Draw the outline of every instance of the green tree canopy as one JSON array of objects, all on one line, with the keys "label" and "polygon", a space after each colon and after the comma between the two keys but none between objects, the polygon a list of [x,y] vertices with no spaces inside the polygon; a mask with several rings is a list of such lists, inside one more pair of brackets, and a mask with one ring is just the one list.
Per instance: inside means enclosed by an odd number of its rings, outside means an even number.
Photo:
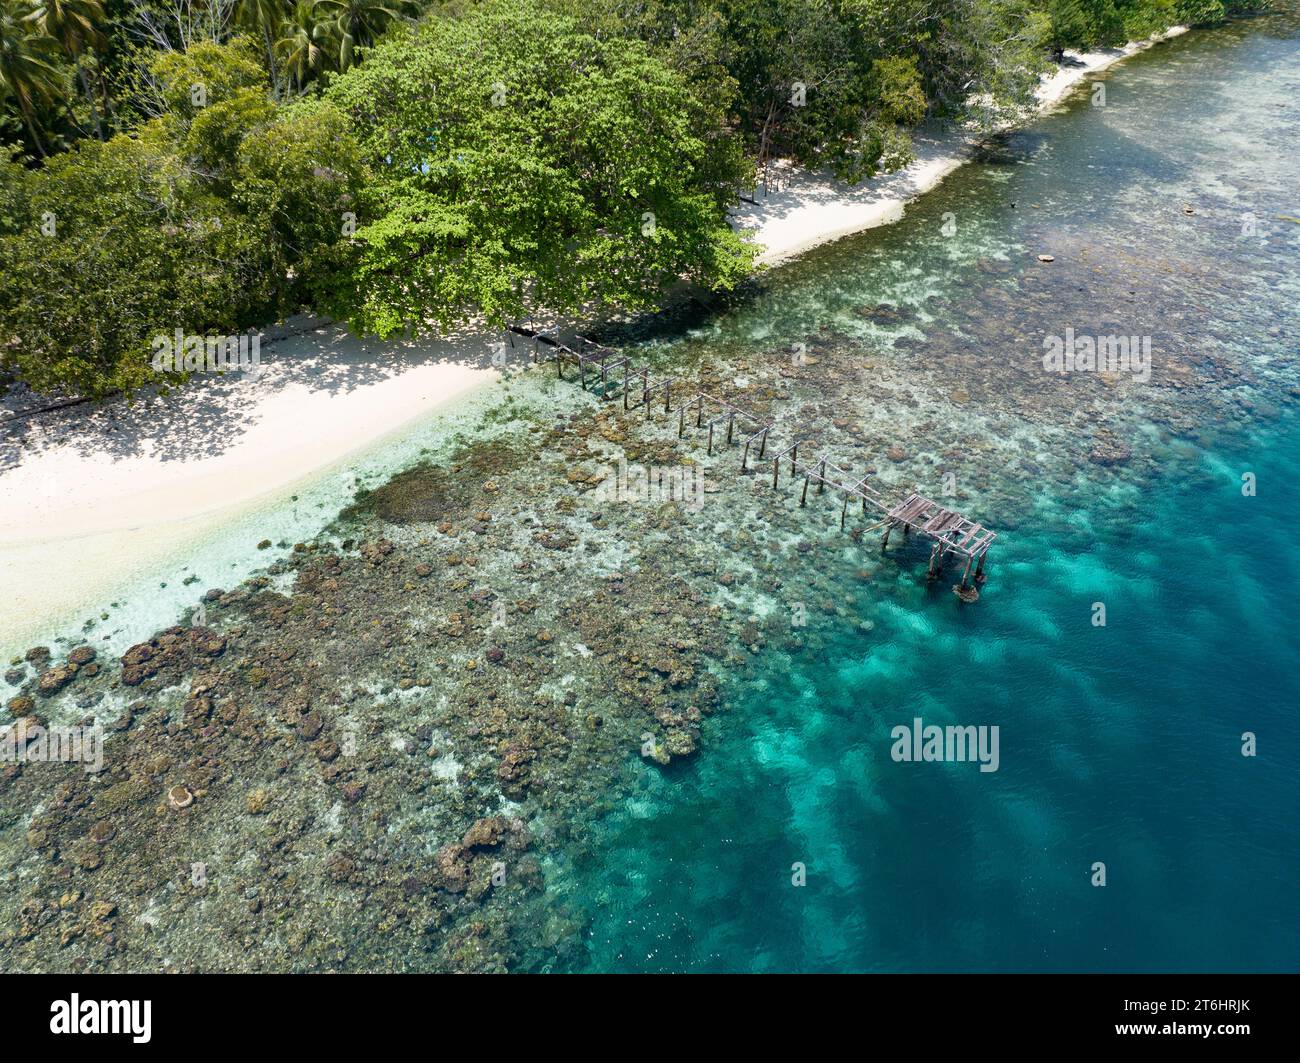
[{"label": "green tree canopy", "polygon": [[[150,366],[151,338],[180,328],[189,335],[230,334],[255,326],[312,300],[342,264],[344,216],[354,204],[361,164],[344,115],[319,99],[275,109],[262,89],[247,85],[247,46],[239,41],[227,46],[206,43],[160,58],[156,72],[168,109],[161,117],[103,142],[86,139],[31,172],[7,162],[0,172],[0,330],[7,358],[36,390],[96,396],[158,382]],[[206,86],[206,102],[198,106],[188,89],[195,82]]]},{"label": "green tree canopy", "polygon": [[527,0],[484,6],[458,20],[432,19],[377,46],[327,93],[353,119],[371,174],[363,195],[365,223],[357,233],[360,258],[350,316],[363,329],[386,336],[406,327],[448,326],[479,317],[501,323],[540,307],[572,312],[599,306],[649,308],[679,278],[715,288],[728,288],[749,271],[753,250],[731,231],[725,212],[745,171],[737,146],[724,135],[725,114],[694,99],[687,81],[636,39],[595,37],[575,21]]},{"label": "green tree canopy", "polygon": [[0,98],[11,104],[18,112],[33,144],[42,156],[47,153],[40,127],[39,111],[59,100],[66,91],[64,74],[55,60],[59,48],[54,38],[45,33],[31,16],[32,10],[20,0],[0,0]]}]

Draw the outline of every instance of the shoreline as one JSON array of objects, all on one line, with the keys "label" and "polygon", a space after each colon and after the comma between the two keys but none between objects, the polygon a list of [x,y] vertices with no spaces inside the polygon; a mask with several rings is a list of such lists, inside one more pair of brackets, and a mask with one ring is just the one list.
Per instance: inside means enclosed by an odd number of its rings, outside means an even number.
[{"label": "shoreline", "polygon": [[275,540],[314,534],[320,521],[293,500],[338,479],[368,453],[385,446],[435,416],[447,416],[485,393],[502,374],[490,364],[496,335],[471,332],[448,339],[384,344],[382,354],[338,325],[300,317],[297,331],[283,325],[269,335],[257,379],[232,373],[128,405],[123,402],[42,413],[6,425],[0,440],[0,575],[8,606],[0,623],[0,645],[8,651],[35,638],[47,641],[73,634],[88,615],[100,616],[114,600],[130,597],[153,584],[155,597],[173,597],[176,559],[204,542],[228,570],[243,552],[250,566],[260,563],[251,526],[237,536],[222,534],[266,514],[285,510],[284,519],[269,522],[264,533]]},{"label": "shoreline", "polygon": [[[197,605],[203,592],[213,585],[237,585],[300,542],[314,538],[337,517],[341,505],[359,489],[375,487],[393,475],[393,466],[417,462],[426,448],[425,426],[434,416],[447,422],[449,433],[477,421],[497,396],[487,381],[452,397],[305,475],[253,497],[156,523],[55,539],[0,542],[0,584],[5,588],[7,606],[0,624],[0,654],[8,660],[36,644],[57,645],[92,641],[103,650],[118,653],[156,631],[158,614],[179,616]],[[271,544],[264,553],[258,546],[268,539]]]},{"label": "shoreline", "polygon": [[[774,164],[782,189],[763,196],[757,204],[743,203],[732,211],[733,224],[750,233],[762,249],[757,264],[769,267],[783,264],[817,247],[901,219],[906,206],[938,187],[948,175],[969,161],[970,151],[988,135],[956,130],[939,135],[915,137],[915,161],[897,171],[880,175],[850,188],[827,174],[805,170],[781,160]],[[1036,93],[1037,105],[1025,116],[1025,120],[1048,112],[1090,76],[1103,71],[1121,61],[1189,31],[1187,26],[1176,26],[1140,42],[1130,42],[1120,48],[1087,53],[1065,52],[1072,64],[1044,77]]]},{"label": "shoreline", "polygon": [[[35,637],[70,635],[69,624],[89,611],[99,613],[110,597],[164,578],[178,546],[214,536],[222,527],[286,501],[294,490],[323,483],[337,468],[503,379],[492,357],[503,334],[470,329],[437,339],[373,341],[354,338],[340,325],[301,316],[268,330],[263,344],[272,352],[254,380],[236,374],[192,383],[165,396],[48,411],[0,426],[0,576],[9,606],[0,641],[5,648]],[[917,141],[917,159],[904,169],[852,187],[788,166],[789,186],[733,213],[733,221],[765,245],[760,265],[783,263],[815,247],[901,218],[906,205],[933,189],[966,161],[977,136],[956,133]],[[1046,112],[1089,76],[1187,30],[1176,26],[1145,41],[1094,54],[1067,53],[1075,63],[1043,78],[1036,113]]]},{"label": "shoreline", "polygon": [[268,340],[276,355],[254,377],[234,372],[160,395],[93,408],[37,414],[6,432],[2,444],[18,458],[0,467],[0,547],[137,529],[257,502],[262,496],[292,484],[500,376],[489,364],[492,336],[480,335],[385,346],[380,358],[338,324],[320,322],[298,333]]},{"label": "shoreline", "polygon": [[[1000,535],[978,603],[951,594],[960,567],[933,568],[919,539],[885,543],[874,513],[741,458],[746,434],[683,426],[674,412],[624,413],[544,368],[505,379],[321,476],[277,512],[228,520],[113,616],[9,671],[10,715],[22,729],[102,728],[103,772],[41,762],[6,773],[0,841],[5,966],[12,971],[597,972],[1014,969],[1043,956],[1076,968],[1279,961],[1277,921],[1247,912],[1213,941],[1184,931],[1240,893],[1264,913],[1288,913],[1286,807],[1257,823],[1261,775],[1243,776],[1235,735],[1282,733],[1298,652],[1270,636],[1290,597],[1273,559],[1289,533],[1283,485],[1300,469],[1294,358],[1287,329],[1300,233],[1274,225],[1261,241],[1237,238],[1238,187],[1253,178],[1251,205],[1286,210],[1297,172],[1270,136],[1295,44],[1258,37],[1246,47],[1206,33],[1112,76],[1113,109],[1096,115],[1084,94],[1021,137],[1052,141],[1031,165],[975,165],[895,226],[807,258],[685,340],[670,338],[657,359],[772,425],[766,465],[796,439],[892,500],[930,491]],[[1160,336],[1158,370],[1143,381],[1045,371],[1037,339],[1102,315],[1101,330]],[[895,765],[891,729],[913,720],[994,726],[1015,739],[994,787],[976,764]],[[1064,927],[1052,898],[1079,895],[1069,856],[1090,830],[1143,877],[1125,903]],[[671,478],[655,497],[610,490],[621,464],[702,477],[701,506]],[[324,522],[355,487],[359,497],[317,537],[252,549],[291,510]],[[1243,633],[1264,715],[1230,697]],[[937,256],[928,242],[932,220],[949,207],[972,219]],[[1209,853],[1246,856],[1233,880],[1186,874]],[[1151,805],[1185,828],[1160,835],[1130,812]],[[1172,709],[1151,741],[1152,682]],[[102,637],[125,619],[141,628],[129,649]],[[803,894],[763,869],[809,870]],[[1038,245],[1057,254],[1051,270],[1014,251]],[[1111,611],[1111,635],[1088,623],[1097,598]],[[224,559],[238,549],[255,571],[241,582]],[[1168,919],[1152,922],[1150,897],[1175,897]],[[1169,133],[1157,159],[1124,151]],[[1260,483],[1259,498],[1242,499],[1243,468]],[[1289,793],[1284,766],[1262,781]],[[923,921],[925,940],[895,930]],[[1197,88],[1222,86],[1208,107]]]}]

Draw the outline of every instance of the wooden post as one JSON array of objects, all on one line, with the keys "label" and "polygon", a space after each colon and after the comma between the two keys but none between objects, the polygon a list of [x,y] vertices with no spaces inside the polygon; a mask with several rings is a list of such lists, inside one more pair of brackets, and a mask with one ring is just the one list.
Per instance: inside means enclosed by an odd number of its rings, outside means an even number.
[{"label": "wooden post", "polygon": [[841,516],[840,529],[843,530],[845,524],[848,505],[850,497],[848,491],[845,491],[844,499]]},{"label": "wooden post", "polygon": [[774,458],[773,465],[773,476],[772,487],[774,491],[777,488],[779,475],[779,458]]},{"label": "wooden post", "polygon": [[968,575],[973,561],[973,557],[968,557],[968,560],[962,575],[960,587],[963,592],[967,590],[968,584]]},{"label": "wooden post", "polygon": [[711,456],[712,450],[714,430],[714,424],[711,420],[708,427],[708,447],[707,452],[709,456]]},{"label": "wooden post", "polygon": [[665,384],[665,403],[664,410],[667,414],[670,410],[671,384],[671,379]]},{"label": "wooden post", "polygon": [[679,439],[683,436],[684,432],[685,405],[679,410]]},{"label": "wooden post", "polygon": [[750,443],[747,439],[742,455],[741,470],[742,474],[746,471],[747,461],[750,445]]},{"label": "wooden post", "polygon": [[696,427],[699,428],[703,426],[703,421],[704,401],[702,396],[699,396],[697,403],[697,422]]},{"label": "wooden post", "polygon": [[800,503],[801,507],[806,505],[806,498],[807,496],[810,476],[806,475]]},{"label": "wooden post", "polygon": [[791,450],[791,476],[795,474],[797,458],[798,443]]},{"label": "wooden post", "polygon": [[760,441],[760,449],[758,457],[761,461],[764,456],[766,441],[770,428],[764,428]]},{"label": "wooden post", "polygon": [[824,492],[825,484],[825,471],[826,461],[824,458],[819,465],[819,480],[818,493],[819,495]]},{"label": "wooden post", "polygon": [[733,410],[730,415],[728,422],[728,428],[726,441],[729,446],[732,442],[735,417],[735,411]]},{"label": "wooden post", "polygon": [[883,554],[886,550],[893,525],[892,521],[886,524],[885,532],[882,541],[881,549]]},{"label": "wooden post", "polygon": [[984,566],[986,553],[981,553],[979,557],[978,563],[976,568],[975,579],[976,584],[982,585],[986,579],[984,572]]}]

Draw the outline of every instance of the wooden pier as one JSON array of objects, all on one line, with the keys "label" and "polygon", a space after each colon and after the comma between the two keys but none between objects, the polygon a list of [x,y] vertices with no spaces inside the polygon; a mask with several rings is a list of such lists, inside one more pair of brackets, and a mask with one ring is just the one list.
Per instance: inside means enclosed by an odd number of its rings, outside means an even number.
[{"label": "wooden pier", "polygon": [[[938,581],[949,559],[965,560],[960,582],[952,590],[964,602],[975,602],[985,581],[985,558],[997,534],[957,512],[914,492],[893,505],[869,484],[870,477],[856,477],[834,464],[824,451],[818,452],[816,438],[799,438],[772,457],[772,490],[779,487],[784,461],[789,459],[788,476],[793,480],[803,479],[799,506],[806,506],[811,486],[823,495],[827,488],[842,498],[840,528],[845,528],[850,506],[860,506],[862,516],[877,518],[867,530],[884,528],[881,549],[886,551],[892,530],[900,527],[905,539],[913,532],[931,543],[927,580]],[[725,445],[742,445],[739,472],[750,473],[750,461],[763,462],[775,421],[760,418],[728,401],[697,390],[692,393],[680,376],[652,380],[648,368],[635,368],[621,352],[579,336],[577,350],[542,332],[511,325],[510,332],[534,340],[534,358],[539,361],[554,360],[562,380],[566,364],[576,367],[582,388],[595,391],[603,401],[621,397],[625,411],[643,409],[648,420],[662,395],[664,413],[670,420],[676,414],[679,439],[692,419],[694,429],[707,430],[707,452],[712,456],[718,436],[725,427]],[[588,386],[588,375],[599,379],[599,390]],[[614,379],[611,395],[611,374],[621,372],[621,382]],[[551,352],[543,356],[539,344]]]}]

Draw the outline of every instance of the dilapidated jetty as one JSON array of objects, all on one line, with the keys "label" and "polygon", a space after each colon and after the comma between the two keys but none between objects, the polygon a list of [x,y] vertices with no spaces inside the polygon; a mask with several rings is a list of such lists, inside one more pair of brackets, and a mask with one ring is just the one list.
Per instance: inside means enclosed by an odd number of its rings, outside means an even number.
[{"label": "dilapidated jetty", "polygon": [[[510,332],[531,339],[535,361],[554,361],[562,379],[567,365],[577,370],[580,385],[605,400],[621,398],[624,411],[643,410],[648,420],[660,404],[670,424],[675,415],[680,438],[689,426],[707,433],[707,452],[711,456],[724,429],[724,446],[741,445],[740,473],[751,473],[751,463],[765,462],[769,438],[777,426],[724,399],[691,388],[680,376],[652,379],[648,367],[635,368],[621,351],[578,336],[574,348],[543,332],[512,325]],[[941,578],[948,560],[965,561],[960,581],[952,590],[964,603],[976,601],[985,579],[985,559],[997,533],[916,492],[893,504],[869,483],[870,477],[856,477],[835,464],[814,437],[798,438],[772,457],[772,488],[777,490],[787,458],[789,479],[803,480],[799,504],[806,507],[811,486],[821,496],[828,488],[842,499],[840,526],[845,527],[851,506],[860,506],[862,516],[877,518],[867,530],[883,529],[882,551],[888,548],[891,532],[900,527],[905,539],[913,532],[931,544],[927,578],[931,583]]]}]

